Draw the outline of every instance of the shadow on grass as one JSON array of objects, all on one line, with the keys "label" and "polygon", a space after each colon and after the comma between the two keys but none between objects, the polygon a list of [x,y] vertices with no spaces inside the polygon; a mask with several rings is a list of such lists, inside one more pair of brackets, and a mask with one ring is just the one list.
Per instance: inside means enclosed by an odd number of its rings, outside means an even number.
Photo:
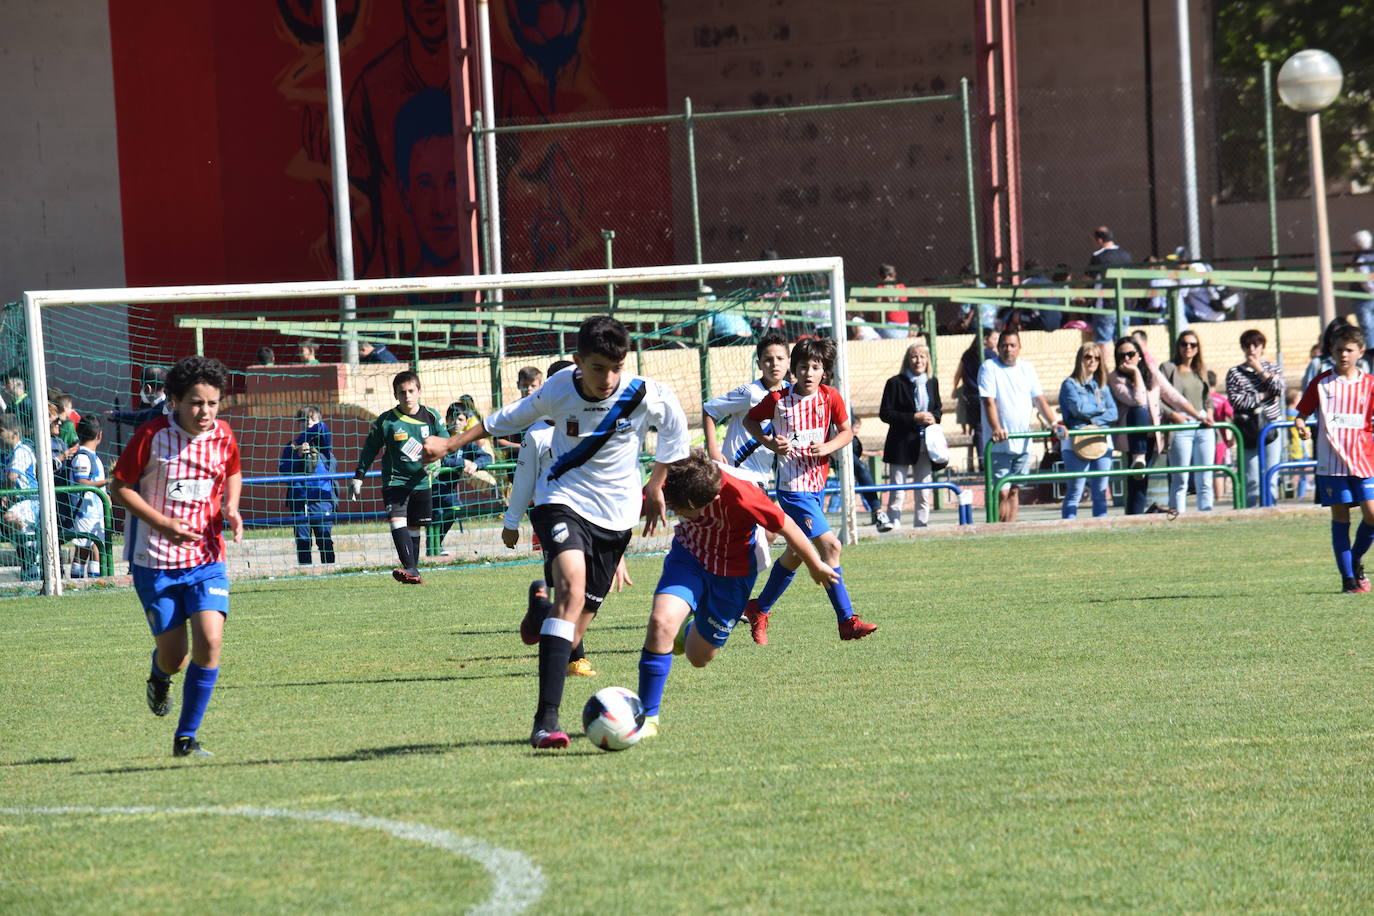
[{"label": "shadow on grass", "polygon": [[12,767],[38,765],[63,764],[76,762],[76,757],[56,757],[54,758],[37,758],[6,763],[0,763],[0,766],[7,767]]},{"label": "shadow on grass", "polygon": [[[450,635],[459,636],[471,636],[514,635],[515,630],[507,627],[492,629],[484,629],[470,628],[452,631]],[[610,624],[592,624],[588,631],[592,633],[612,631],[643,631],[646,625],[642,623]]]},{"label": "shadow on grass", "polygon": [[1222,599],[1235,598],[1235,594],[1209,594],[1193,593],[1191,594],[1167,595],[1141,595],[1135,594],[1112,597],[1088,598],[1084,599],[1086,603],[1099,604],[1118,603],[1123,602],[1189,600],[1208,599]]},{"label": "shadow on grass", "polygon": [[529,676],[529,671],[516,671],[486,674],[380,678],[372,679],[344,679],[303,682],[281,682],[250,684],[220,685],[216,690],[253,690],[350,685],[391,684],[445,682],[505,678],[524,678]]},{"label": "shadow on grass", "polygon": [[170,761],[159,765],[120,767],[90,771],[84,771],[81,775],[112,775],[151,772],[165,772],[177,770],[187,766],[243,767],[274,766],[307,763],[343,763],[362,762],[423,755],[441,755],[470,748],[491,747],[513,747],[529,746],[526,738],[476,740],[448,743],[410,744],[358,749],[340,754],[290,758],[264,759],[244,761],[227,761],[216,758],[213,762],[195,762],[191,763]]}]

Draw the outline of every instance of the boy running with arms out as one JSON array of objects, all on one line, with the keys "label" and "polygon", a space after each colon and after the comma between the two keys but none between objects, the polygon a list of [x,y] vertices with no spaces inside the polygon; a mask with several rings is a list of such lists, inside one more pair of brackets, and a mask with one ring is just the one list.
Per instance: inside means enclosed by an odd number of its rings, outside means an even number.
[{"label": "boy running with arms out", "polygon": [[[878,627],[860,620],[854,613],[839,565],[841,546],[824,517],[821,496],[829,470],[828,456],[849,445],[853,436],[848,410],[837,390],[821,382],[833,372],[836,345],[828,338],[799,340],[791,352],[791,367],[795,382],[789,389],[772,392],[747,412],[744,424],[749,433],[778,455],[778,503],[816,547],[822,560],[841,577],[826,592],[836,613],[841,640],[863,639]],[[766,646],[770,610],[791,582],[803,559],[789,546],[771,569],[769,578],[757,599],[749,601],[744,614],[750,622],[754,642]],[[773,434],[764,433],[763,423],[772,420]],[[834,438],[826,438],[832,426],[838,431]]]},{"label": "boy running with arms out", "polygon": [[186,665],[188,645],[186,628],[191,625],[190,660],[183,688],[182,707],[173,745],[173,756],[208,756],[196,736],[218,677],[224,624],[229,610],[229,582],[225,565],[224,521],[228,519],[235,544],[242,540],[243,524],[238,508],[242,482],[238,445],[227,423],[217,419],[221,396],[229,381],[226,368],[216,360],[194,355],[177,362],[164,382],[170,412],[140,425],[118,460],[111,483],[110,499],[130,512],[125,534],[126,557],[130,562],[133,581],[156,643],[146,693],[149,707],[156,716],[168,715],[171,677]]},{"label": "boy running with arms out", "polygon": [[[1300,439],[1312,437],[1304,418],[1316,413],[1319,433],[1315,444],[1317,493],[1322,504],[1331,508],[1331,542],[1344,593],[1354,594],[1370,592],[1370,580],[1365,576],[1362,559],[1374,541],[1374,428],[1374,377],[1357,367],[1366,342],[1359,328],[1343,324],[1331,333],[1328,344],[1334,367],[1312,378],[1296,407],[1295,425]],[[1363,515],[1352,546],[1349,530],[1350,507],[1358,505]]]},{"label": "boy running with arms out", "polygon": [[[717,655],[743,611],[760,569],[768,563],[768,551],[757,529],[780,534],[820,586],[831,589],[839,580],[839,573],[826,565],[801,529],[744,473],[712,460],[698,448],[689,457],[669,465],[663,488],[665,502],[680,518],[656,591],[639,666],[639,693],[646,717],[642,736],[657,736],[661,701],[675,651],[684,651],[693,666],[702,668]],[[675,646],[675,638],[686,624],[683,646]]]},{"label": "boy running with arms out", "polygon": [[[652,534],[664,518],[662,486],[668,464],[689,454],[686,419],[671,389],[623,370],[630,339],[623,324],[605,315],[587,319],[579,329],[575,371],[559,372],[533,394],[493,412],[484,422],[446,440],[437,438],[427,441],[424,455],[432,460],[487,435],[503,435],[525,429],[544,418],[554,426],[550,469],[537,482],[531,520],[550,564],[555,592],[553,611],[541,624],[539,646],[539,700],[530,740],[534,748],[567,748],[570,738],[559,726],[558,715],[571,652],[607,594],[642,507],[645,518],[644,534]],[[640,443],[649,426],[658,429],[655,465],[641,496]]]},{"label": "boy running with arms out", "polygon": [[376,418],[371,426],[349,486],[352,499],[356,500],[361,492],[362,482],[378,452],[382,454],[382,496],[394,544],[401,566],[393,570],[393,578],[404,584],[423,584],[418,570],[421,533],[433,518],[430,463],[423,455],[425,440],[446,428],[435,409],[420,404],[421,385],[418,375],[412,371],[402,371],[393,378],[393,389],[398,405]]},{"label": "boy running with arms out", "polygon": [[[786,337],[778,330],[766,332],[756,345],[756,363],[760,377],[704,404],[702,422],[706,452],[710,458],[740,470],[761,486],[767,487],[773,480],[774,455],[744,427],[746,413],[772,392],[784,387],[789,361]],[[723,447],[717,444],[716,429],[721,423],[727,423]],[[773,425],[769,422],[764,424],[764,432],[771,435]]]}]

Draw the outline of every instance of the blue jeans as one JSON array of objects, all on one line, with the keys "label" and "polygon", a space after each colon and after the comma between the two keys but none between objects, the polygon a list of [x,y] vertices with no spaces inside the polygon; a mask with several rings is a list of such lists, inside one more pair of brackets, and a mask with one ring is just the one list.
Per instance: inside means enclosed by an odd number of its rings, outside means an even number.
[{"label": "blue jeans", "polygon": [[[1259,447],[1254,448],[1245,448],[1245,465],[1247,509],[1261,506],[1260,499]],[[1282,459],[1283,434],[1286,430],[1279,430],[1273,442],[1263,446],[1266,453],[1266,466],[1271,467]],[[1271,499],[1276,500],[1278,475],[1275,475],[1269,488]]]},{"label": "blue jeans", "polygon": [[[1084,478],[1080,477],[1068,481],[1061,511],[1062,518],[1069,519],[1076,518],[1079,503],[1086,482],[1091,494],[1093,517],[1102,517],[1108,515],[1108,490],[1109,478]],[[1075,472],[1088,470],[1097,471],[1109,470],[1112,462],[1112,453],[1110,447],[1104,455],[1091,461],[1084,460],[1076,455],[1070,447],[1063,451],[1063,463],[1066,471]]]},{"label": "blue jeans", "polygon": [[312,539],[318,545],[321,563],[335,563],[335,552],[332,536],[332,528],[334,513],[334,503],[328,499],[294,504],[295,512],[295,522],[294,533],[297,556],[299,564],[310,564],[312,557]]},{"label": "blue jeans", "polygon": [[[1201,428],[1194,430],[1175,430],[1168,452],[1168,463],[1172,466],[1179,466],[1212,464],[1215,459],[1215,432],[1208,428]],[[1196,503],[1198,511],[1210,511],[1213,507],[1213,472],[1209,471],[1192,473],[1196,491]],[[1188,473],[1170,474],[1170,508],[1182,513],[1186,511],[1188,482]]]},{"label": "blue jeans", "polygon": [[1093,314],[1092,319],[1093,341],[1099,343],[1110,343],[1115,340],[1116,328],[1116,314]]}]

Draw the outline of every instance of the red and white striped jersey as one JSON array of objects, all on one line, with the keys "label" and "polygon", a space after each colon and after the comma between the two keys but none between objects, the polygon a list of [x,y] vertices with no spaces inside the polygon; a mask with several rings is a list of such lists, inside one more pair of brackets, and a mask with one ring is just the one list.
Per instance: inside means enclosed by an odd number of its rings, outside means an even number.
[{"label": "red and white striped jersey", "polygon": [[847,419],[848,413],[839,391],[822,383],[814,393],[803,397],[795,393],[791,387],[770,393],[748,412],[748,417],[761,421],[772,420],[774,435],[786,437],[794,450],[785,456],[779,455],[777,461],[777,489],[793,492],[819,492],[823,490],[829,471],[829,457],[810,455],[808,447],[817,446],[828,440],[831,426],[838,426]]},{"label": "red and white striped jersey", "polygon": [[1370,424],[1374,413],[1374,377],[1360,370],[1354,380],[1346,380],[1328,370],[1312,379],[1296,407],[1299,416],[1308,416],[1315,412],[1318,418],[1318,433],[1315,437],[1316,474],[1326,476],[1354,476],[1360,478],[1374,477],[1374,427]]},{"label": "red and white striped jersey", "polygon": [[199,534],[198,540],[176,545],[130,514],[125,531],[125,559],[138,566],[160,569],[181,569],[224,560],[225,554],[221,501],[227,478],[240,472],[240,456],[236,439],[225,421],[217,421],[213,430],[194,436],[182,429],[171,416],[164,416],[140,425],[119,458],[113,476],[124,484],[135,487],[144,500],[163,515],[185,520],[190,530]]},{"label": "red and white striped jersey", "polygon": [[763,542],[756,534],[758,525],[774,532],[782,531],[786,516],[745,473],[722,465],[722,486],[719,495],[695,518],[681,520],[675,528],[674,540],[692,554],[708,572],[720,576],[739,577],[758,572],[767,563],[765,550],[761,559],[757,550]]}]

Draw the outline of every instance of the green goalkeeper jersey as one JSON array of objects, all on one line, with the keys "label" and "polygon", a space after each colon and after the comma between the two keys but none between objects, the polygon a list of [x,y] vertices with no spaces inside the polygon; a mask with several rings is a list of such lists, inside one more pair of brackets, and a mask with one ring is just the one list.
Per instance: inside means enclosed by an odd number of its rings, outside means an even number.
[{"label": "green goalkeeper jersey", "polygon": [[382,456],[382,483],[384,487],[404,487],[410,489],[428,489],[431,484],[430,467],[421,460],[425,437],[445,434],[445,429],[438,414],[434,409],[421,405],[415,415],[406,415],[396,406],[376,417],[370,429],[355,469],[355,477],[363,477],[378,454]]}]

